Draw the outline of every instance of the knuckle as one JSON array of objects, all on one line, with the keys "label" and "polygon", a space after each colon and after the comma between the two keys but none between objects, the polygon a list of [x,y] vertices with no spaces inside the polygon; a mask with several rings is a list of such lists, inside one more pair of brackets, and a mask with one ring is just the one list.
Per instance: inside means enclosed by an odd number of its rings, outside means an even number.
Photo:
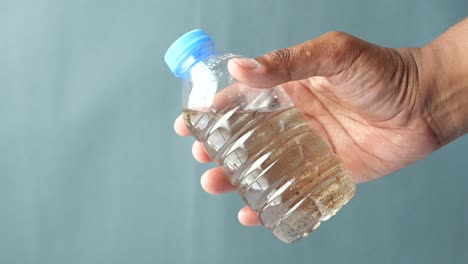
[{"label": "knuckle", "polygon": [[341,48],[348,48],[352,47],[355,42],[356,38],[351,35],[344,32],[336,31],[331,31],[326,34],[327,40],[328,40]]},{"label": "knuckle", "polygon": [[275,50],[269,53],[271,58],[276,61],[280,64],[284,64],[289,65],[293,57],[293,53],[291,49],[289,48],[285,48],[283,49]]},{"label": "knuckle", "polygon": [[358,39],[353,36],[343,32],[337,31],[328,32],[325,36],[326,49],[327,51],[328,59],[331,64],[336,64],[340,65],[345,64],[348,60],[352,60],[355,54],[357,54],[359,50]]}]

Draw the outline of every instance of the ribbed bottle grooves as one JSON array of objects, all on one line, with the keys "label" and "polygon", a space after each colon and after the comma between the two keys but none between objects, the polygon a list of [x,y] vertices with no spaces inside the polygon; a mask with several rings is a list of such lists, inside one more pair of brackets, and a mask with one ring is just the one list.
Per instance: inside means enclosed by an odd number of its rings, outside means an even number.
[{"label": "ribbed bottle grooves", "polygon": [[[272,227],[272,222],[276,222],[284,213],[284,211],[291,207],[297,201],[303,198],[308,195],[305,193],[293,192],[289,198],[289,199],[282,201],[281,205],[277,206],[271,203],[267,203],[266,199],[261,201],[258,212],[261,222],[267,227]],[[300,174],[314,166],[311,162],[307,162],[301,167],[296,169],[302,169],[297,172]],[[267,209],[272,209],[270,208],[275,207],[274,211],[276,212],[272,215],[268,215],[268,217],[265,217],[264,214]],[[289,180],[293,182],[297,180],[297,177],[292,177]],[[287,177],[283,177],[281,183],[287,182]],[[271,193],[272,191],[271,188],[264,193]],[[275,188],[280,186],[280,184],[276,184]],[[284,190],[282,192],[275,195],[283,194]]]},{"label": "ribbed bottle grooves", "polygon": [[[262,157],[266,157],[264,158],[273,163],[272,159],[274,159],[274,155],[281,155],[281,152],[273,152],[279,146],[287,142],[293,138],[301,135],[307,133],[309,129],[307,125],[299,125],[293,130],[289,130],[288,133],[284,133],[280,141],[271,141],[265,146],[263,146],[246,161],[244,166],[240,170],[236,171],[231,180],[231,184],[237,185],[245,176],[246,172],[248,172],[253,164]],[[296,149],[290,149],[291,152]],[[280,160],[280,158],[277,158],[276,161]],[[285,156],[279,156],[284,157]]]},{"label": "ribbed bottle grooves", "polygon": [[[239,131],[232,135],[232,136],[226,143],[218,152],[215,159],[222,163],[224,159],[223,158],[227,156],[230,152],[236,150],[231,148],[237,139],[241,138],[244,134],[250,132],[250,131],[261,130],[262,126],[275,117],[282,114],[282,112],[278,111],[276,112],[267,112],[267,114],[263,116],[253,113],[250,121],[249,121],[240,128]],[[261,156],[261,153],[257,153],[255,156],[250,159],[250,161],[256,159],[256,157]],[[266,148],[278,142],[272,142]],[[249,164],[248,160],[245,164]],[[242,169],[238,171],[243,171]]]},{"label": "ribbed bottle grooves", "polygon": [[[269,173],[271,169],[272,170],[275,169],[275,165],[281,160],[295,151],[297,151],[297,149],[292,149],[287,152],[284,153],[273,161],[270,165],[264,169],[263,169],[261,173],[257,176],[248,184],[244,186],[241,190],[242,192],[246,192],[250,190],[255,183],[262,177]],[[245,170],[243,174],[242,172],[243,178],[242,176],[240,181],[241,187],[243,183],[243,179],[247,178],[246,177],[246,175],[249,170]],[[250,202],[245,199],[244,199],[249,206],[253,209],[255,208],[256,209]],[[283,171],[278,171],[278,175],[279,173],[281,175],[286,173]],[[275,186],[275,183],[271,184]]]},{"label": "ribbed bottle grooves", "polygon": [[355,190],[354,183],[340,161],[320,135],[313,131],[308,122],[296,108],[290,108],[272,112],[264,111],[239,111],[239,107],[227,107],[216,112],[186,112],[184,118],[194,136],[203,142],[208,153],[215,163],[221,166],[229,181],[236,186],[246,204],[258,213],[260,221],[264,226],[271,230],[276,237],[288,243],[298,239],[317,228],[321,223],[336,213],[353,195]]},{"label": "ribbed bottle grooves", "polygon": [[[209,109],[209,111],[203,112],[202,118],[199,119],[194,126],[198,128],[198,135],[197,140],[204,142],[210,134],[209,132],[213,130],[213,127],[219,124],[224,120],[228,120],[231,116],[235,114],[240,107],[241,106],[236,106],[232,107],[227,105],[225,108],[218,110],[213,109]],[[200,127],[199,124],[202,119],[207,121],[207,125],[204,127]]]},{"label": "ribbed bottle grooves", "polygon": [[[314,165],[312,162],[303,161],[299,166],[293,167],[287,167],[282,171],[278,171],[279,176],[277,180],[271,183],[268,189],[263,190],[262,195],[258,199],[256,206],[251,209],[257,210],[255,209],[259,208],[264,207],[268,197],[275,195],[276,197],[283,193],[277,193],[277,190],[281,188],[283,184],[284,184],[288,181],[296,181],[298,177],[294,175],[300,175],[306,171],[311,169]],[[261,212],[261,208],[259,212]]]},{"label": "ribbed bottle grooves", "polygon": [[[302,187],[300,192],[296,191],[296,195],[292,196],[287,200],[282,202],[281,206],[268,215],[264,215],[265,210],[273,206],[267,202],[259,211],[259,216],[263,225],[273,230],[286,230],[289,238],[293,237],[297,239],[312,231],[319,226],[321,221],[324,221],[336,213],[351,197],[349,197],[345,200],[341,189],[346,188],[341,182],[341,178],[345,172],[340,170],[341,164],[337,160],[336,155],[332,155],[316,163],[306,163],[301,170],[297,171],[293,178],[293,183],[287,187],[293,188],[295,184],[301,184],[298,180],[302,173],[317,167],[326,162],[335,160],[337,164],[330,167],[324,172],[307,185]],[[330,193],[324,199],[316,194],[321,192]],[[280,236],[281,231],[274,235]],[[338,185],[331,188],[333,184]]]},{"label": "ribbed bottle grooves", "polygon": [[[299,192],[297,190],[293,192],[291,197],[285,201],[283,201],[283,207],[279,208],[277,213],[274,218],[270,220],[275,222],[284,216],[285,212],[293,206],[303,199],[307,198],[308,192],[313,187],[314,181],[310,186],[306,186],[304,191]],[[313,162],[304,162],[302,166],[295,168],[295,175],[291,177],[290,175],[286,174],[284,178],[289,176],[295,181],[301,176],[299,175],[303,175],[308,171],[312,170],[317,164]],[[262,215],[263,211],[271,204],[262,204],[258,212],[259,212],[260,217],[264,222]],[[294,168],[289,171],[294,172]]]}]

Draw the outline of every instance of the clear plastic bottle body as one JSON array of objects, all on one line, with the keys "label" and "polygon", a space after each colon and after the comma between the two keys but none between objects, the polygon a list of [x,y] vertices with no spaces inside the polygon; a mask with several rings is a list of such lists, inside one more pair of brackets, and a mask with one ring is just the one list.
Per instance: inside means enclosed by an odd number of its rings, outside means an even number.
[{"label": "clear plastic bottle body", "polygon": [[248,206],[257,212],[261,223],[273,233],[280,240],[288,243],[299,239],[319,226],[320,222],[326,220],[333,215],[353,197],[355,190],[355,185],[342,163],[320,135],[312,127],[304,115],[296,109],[286,92],[281,88],[261,89],[249,87],[235,80],[229,73],[227,66],[229,60],[238,56],[231,54],[219,54],[215,50],[213,41],[201,30],[195,29],[178,38],[168,49],[164,58],[172,73],[183,80],[183,115],[186,125],[196,139],[204,144],[205,149],[214,162],[222,168],[228,180],[236,186],[241,196]]},{"label": "clear plastic bottle body", "polygon": [[183,112],[185,123],[196,139],[202,142],[213,161],[222,168],[231,183],[237,187],[241,196],[248,206],[258,213],[261,223],[273,232],[276,237],[282,241],[288,243],[299,239],[317,228],[321,221],[327,220],[353,197],[355,190],[355,185],[342,163],[320,135],[312,129],[308,121],[294,106],[287,94],[279,87],[268,89],[260,89],[249,87],[236,81],[228,72],[227,65],[228,60],[237,56],[230,54],[219,55],[208,47],[207,56],[189,67],[182,76],[183,80]]}]

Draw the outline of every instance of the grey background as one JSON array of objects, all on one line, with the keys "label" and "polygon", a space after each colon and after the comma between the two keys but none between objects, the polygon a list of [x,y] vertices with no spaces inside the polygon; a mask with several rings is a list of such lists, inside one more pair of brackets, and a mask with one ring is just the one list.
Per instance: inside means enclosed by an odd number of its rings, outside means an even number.
[{"label": "grey background", "polygon": [[345,31],[381,45],[394,47],[423,45],[468,14],[467,0],[359,1],[202,1],[39,0],[0,0],[0,263],[330,263],[468,263],[468,214],[466,189],[468,185],[468,137],[463,137],[416,164],[379,181],[359,185],[354,199],[334,218],[325,223],[308,238],[291,245],[279,243],[263,228],[243,228],[236,220],[237,210],[242,204],[236,193],[213,198],[199,188],[199,175],[210,165],[198,165],[191,157],[191,139],[178,138],[173,132],[172,124],[180,109],[179,81],[171,75],[163,62],[164,50],[182,33],[197,27],[205,29],[221,49],[251,56],[304,41],[331,30]]}]

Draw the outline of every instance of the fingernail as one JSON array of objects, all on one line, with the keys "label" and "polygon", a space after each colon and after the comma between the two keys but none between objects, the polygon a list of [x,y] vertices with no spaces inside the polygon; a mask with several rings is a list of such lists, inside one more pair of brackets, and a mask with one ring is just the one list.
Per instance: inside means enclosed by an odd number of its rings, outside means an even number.
[{"label": "fingernail", "polygon": [[244,58],[235,58],[234,61],[244,68],[247,69],[251,70],[258,69],[261,65],[259,62],[254,59]]}]

